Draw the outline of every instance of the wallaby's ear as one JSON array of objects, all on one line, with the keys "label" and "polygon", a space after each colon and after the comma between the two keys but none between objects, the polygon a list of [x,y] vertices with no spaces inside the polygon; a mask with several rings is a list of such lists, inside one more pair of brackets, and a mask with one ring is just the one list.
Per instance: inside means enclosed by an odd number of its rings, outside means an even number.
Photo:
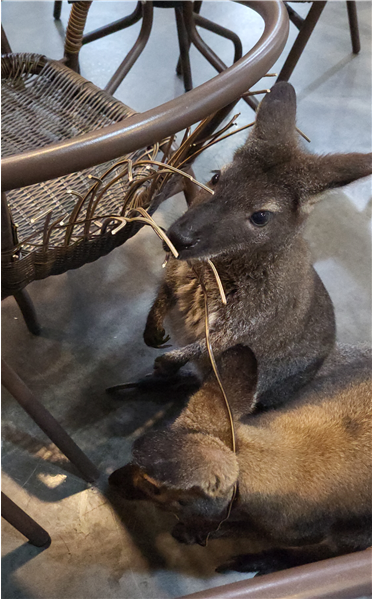
[{"label": "wallaby's ear", "polygon": [[286,82],[277,82],[271,89],[270,93],[267,93],[259,106],[257,114],[256,121],[252,134],[255,139],[267,142],[271,145],[280,145],[296,139],[296,96],[295,91],[292,85]]},{"label": "wallaby's ear", "polygon": [[368,176],[372,174],[372,153],[367,154],[357,153],[350,153],[348,154],[337,154],[322,156],[308,156],[302,173],[303,175],[302,182],[304,186],[305,194],[310,195],[317,194],[329,189],[341,187],[359,179]]},{"label": "wallaby's ear", "polygon": [[372,174],[372,153],[367,154],[357,153],[351,153],[347,154],[337,154],[321,156],[309,155],[303,162],[301,170],[301,194],[302,198],[301,205],[304,213],[310,213],[313,207],[320,198],[318,194],[330,189],[341,187],[359,179],[368,176]]},{"label": "wallaby's ear", "polygon": [[168,487],[185,491],[194,488],[198,488],[209,496],[214,497],[222,496],[234,485],[238,477],[238,465],[236,455],[219,439],[210,435],[199,433],[192,433],[179,429],[175,431],[155,431],[136,441],[133,450],[133,456],[135,461],[151,478]]}]

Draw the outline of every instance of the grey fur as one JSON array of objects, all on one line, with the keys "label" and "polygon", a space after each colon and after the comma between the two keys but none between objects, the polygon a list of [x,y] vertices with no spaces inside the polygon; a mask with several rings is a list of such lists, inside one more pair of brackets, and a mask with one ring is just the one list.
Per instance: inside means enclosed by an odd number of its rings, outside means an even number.
[{"label": "grey fur", "polygon": [[[236,152],[233,162],[224,169],[217,183],[210,181],[214,196],[201,191],[188,211],[170,227],[168,235],[180,253],[180,260],[170,260],[162,286],[148,317],[144,338],[149,346],[159,347],[165,338],[164,319],[170,316],[173,342],[183,346],[155,359],[155,372],[161,375],[172,374],[189,361],[196,362],[204,377],[210,367],[206,349],[204,326],[204,302],[197,278],[201,278],[207,288],[211,315],[210,324],[212,346],[217,356],[236,344],[250,347],[258,359],[260,375],[258,389],[259,403],[265,407],[285,402],[298,389],[313,377],[333,347],[335,339],[335,326],[332,302],[312,264],[302,230],[308,215],[324,190],[346,184],[372,173],[372,155],[356,154],[317,156],[306,153],[300,148],[295,126],[296,100],[294,89],[290,84],[282,82],[275,85],[261,103],[254,128],[245,145]],[[227,296],[227,306],[222,306],[215,281],[206,262],[206,258],[212,258],[222,280]],[[258,227],[251,222],[252,214],[265,210],[272,215],[266,226]]]}]

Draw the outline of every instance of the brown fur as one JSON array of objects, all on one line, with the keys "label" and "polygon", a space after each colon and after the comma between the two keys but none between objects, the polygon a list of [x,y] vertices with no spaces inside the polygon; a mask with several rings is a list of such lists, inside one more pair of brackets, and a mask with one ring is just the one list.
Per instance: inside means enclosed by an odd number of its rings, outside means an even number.
[{"label": "brown fur", "polygon": [[[197,364],[204,379],[210,368],[205,342],[203,294],[197,281],[200,276],[208,292],[212,346],[217,356],[237,344],[250,347],[256,355],[259,365],[258,402],[263,407],[280,404],[292,397],[293,393],[313,377],[334,345],[335,331],[333,307],[328,294],[312,265],[307,246],[302,236],[302,230],[308,215],[324,190],[344,185],[372,173],[372,155],[354,154],[323,156],[310,155],[300,147],[295,127],[296,97],[292,85],[282,82],[275,85],[260,105],[255,126],[246,143],[235,155],[233,162],[222,170],[218,183],[212,178],[213,197],[202,190],[187,212],[170,227],[168,235],[180,253],[180,260],[171,259],[166,270],[165,279],[148,317],[144,338],[148,345],[158,347],[165,338],[164,321],[168,316],[174,341],[183,347],[160,356],[155,362],[156,374],[171,375],[190,360]],[[227,298],[227,306],[222,305],[216,282],[205,260],[212,257],[223,283]],[[270,212],[270,218],[265,226],[258,227],[251,222],[252,215],[262,211]]]},{"label": "brown fur", "polygon": [[[176,513],[182,522],[175,527],[174,536],[183,542],[204,544],[208,534],[213,534],[226,514],[235,483],[239,483],[239,494],[230,517],[215,535],[234,535],[237,531],[256,530],[279,549],[259,556],[240,556],[227,563],[226,568],[265,572],[365,548],[372,543],[372,448],[371,355],[361,352],[333,354],[313,382],[303,389],[287,406],[254,416],[244,417],[244,407],[254,401],[256,365],[253,355],[247,348],[233,348],[222,356],[219,365],[222,375],[230,384],[227,388],[236,423],[237,455],[232,454],[229,427],[220,391],[214,378],[209,376],[204,389],[195,394],[179,417],[167,430],[152,432],[136,442],[133,455],[136,474],[129,484],[123,478],[128,466],[111,475],[111,481],[127,493],[131,485],[140,490],[143,496]],[[244,387],[232,374],[232,366],[240,368],[246,383]]]}]

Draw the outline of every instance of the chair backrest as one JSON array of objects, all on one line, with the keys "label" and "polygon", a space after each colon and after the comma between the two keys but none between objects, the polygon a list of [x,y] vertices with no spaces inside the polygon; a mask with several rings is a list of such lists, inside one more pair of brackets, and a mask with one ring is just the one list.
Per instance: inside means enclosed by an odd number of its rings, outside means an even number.
[{"label": "chair backrest", "polygon": [[258,12],[262,17],[265,23],[264,31],[259,41],[247,54],[224,72],[184,95],[145,112],[131,116],[122,123],[118,123],[77,137],[72,140],[51,145],[44,148],[5,158],[2,162],[2,190],[5,191],[52,179],[105,162],[154,143],[187,127],[238,100],[240,96],[256,83],[272,66],[281,53],[288,35],[289,23],[287,11],[280,0],[239,2],[241,4]]}]

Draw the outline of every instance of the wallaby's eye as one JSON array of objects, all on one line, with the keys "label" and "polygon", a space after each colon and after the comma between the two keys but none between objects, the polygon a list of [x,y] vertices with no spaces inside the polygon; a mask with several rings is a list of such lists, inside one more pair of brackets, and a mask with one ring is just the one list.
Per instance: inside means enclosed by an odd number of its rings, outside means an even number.
[{"label": "wallaby's eye", "polygon": [[221,173],[220,171],[216,171],[211,180],[211,183],[214,185],[216,185],[218,182],[220,178]]},{"label": "wallaby's eye", "polygon": [[271,212],[267,211],[257,211],[251,215],[250,220],[254,225],[258,227],[262,227],[266,225],[269,221],[272,214]]}]

